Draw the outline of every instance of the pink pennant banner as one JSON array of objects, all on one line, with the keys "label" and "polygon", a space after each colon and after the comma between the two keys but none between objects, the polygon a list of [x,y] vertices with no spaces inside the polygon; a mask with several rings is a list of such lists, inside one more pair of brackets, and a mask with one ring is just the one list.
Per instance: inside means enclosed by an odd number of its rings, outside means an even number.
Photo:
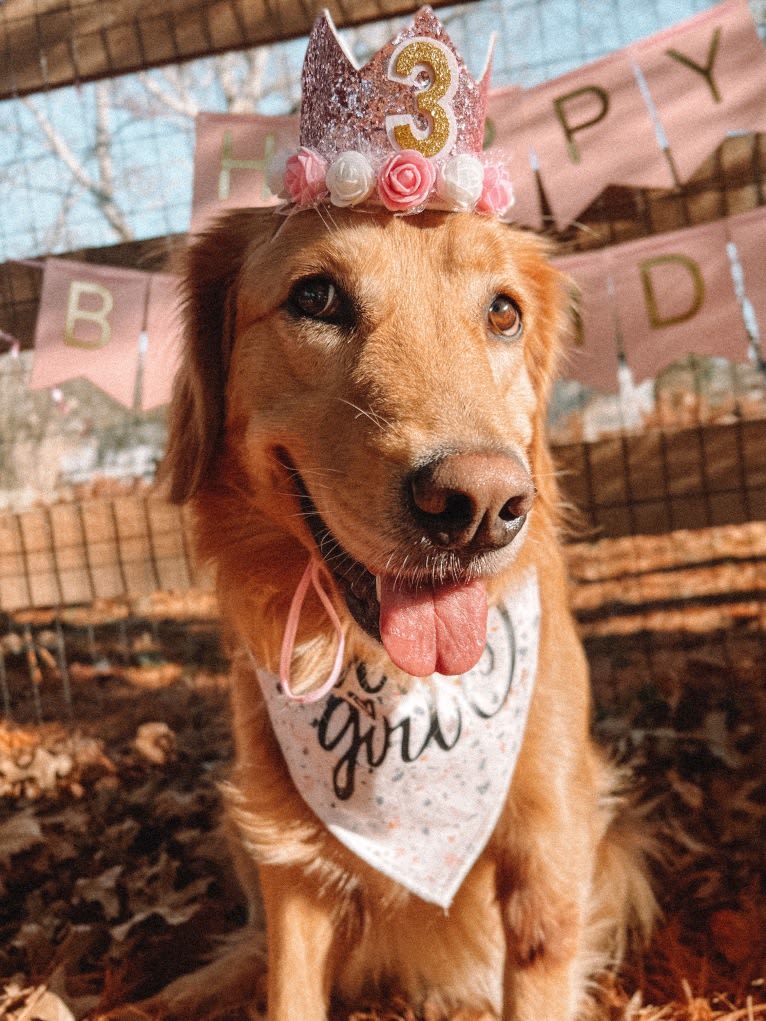
[{"label": "pink pennant banner", "polygon": [[754,311],[758,327],[761,354],[766,357],[766,208],[762,207],[755,210],[731,218],[726,221],[726,228],[730,239],[735,244],[739,261],[743,271],[745,293]]},{"label": "pink pennant banner", "polygon": [[[734,242],[743,272],[745,292],[755,312],[762,336],[766,335],[766,207],[736,217],[612,247],[555,259],[556,266],[572,280],[575,331],[563,375],[605,392],[617,390],[618,329],[635,382],[654,377],[666,365],[693,352],[743,363],[748,359],[748,337],[731,276],[727,244]],[[134,403],[139,338],[145,321],[146,342],[141,405],[145,412],[168,402],[183,343],[177,277],[52,259],[46,262],[35,339],[35,356],[30,388],[51,387],[74,378],[85,377],[129,409]]]},{"label": "pink pennant banner", "polygon": [[679,180],[685,182],[731,131],[757,132],[766,130],[766,49],[758,33],[746,0],[725,0],[718,5],[632,46],[631,52],[643,75],[666,137]]},{"label": "pink pennant banner", "polygon": [[[507,160],[516,193],[515,220],[539,230],[544,220],[535,173],[538,169],[557,228],[564,229],[610,185],[665,189],[686,181],[730,131],[766,131],[766,50],[757,32],[746,0],[728,0],[650,38],[527,91],[515,85],[488,92],[487,146]],[[257,115],[203,114],[198,116],[191,226],[194,233],[226,208],[271,205],[277,201],[268,189],[266,170],[273,156],[298,145],[299,115],[272,117]]]},{"label": "pink pennant banner", "polygon": [[278,116],[216,114],[202,113],[196,118],[196,135],[191,230],[194,234],[227,209],[245,207],[274,205],[278,200],[270,193],[266,180],[268,165],[275,155],[284,150],[297,148],[300,122],[297,115]]},{"label": "pink pennant banner", "polygon": [[604,391],[616,391],[618,362],[616,336],[616,314],[610,283],[611,251],[606,249],[555,259],[555,266],[572,279],[573,294],[574,336],[561,372],[564,377]]},{"label": "pink pennant banner", "polygon": [[537,158],[541,176],[556,224],[561,229],[573,221],[610,183],[651,188],[670,188],[674,182],[668,163],[658,143],[654,124],[640,91],[627,56],[620,52],[529,90],[524,95],[514,133]]},{"label": "pink pennant banner", "polygon": [[728,239],[724,222],[715,222],[618,246],[612,250],[614,283],[625,355],[636,382],[653,377],[665,366],[691,353],[721,357],[733,362],[745,362],[748,357],[748,339],[733,284],[726,249]]},{"label": "pink pennant banner", "polygon": [[512,181],[515,199],[512,211],[513,222],[539,230],[543,228],[543,218],[537,179],[531,164],[528,148],[518,142],[516,129],[525,90],[518,86],[504,88],[491,91],[488,96],[485,136],[485,149],[487,154],[505,163]]},{"label": "pink pennant banner", "polygon": [[150,279],[146,324],[147,346],[144,358],[142,382],[142,410],[148,411],[168,403],[171,397],[173,382],[180,359],[182,338],[179,286],[179,278],[169,274],[153,274]]},{"label": "pink pennant banner", "polygon": [[125,407],[133,408],[140,336],[143,325],[149,274],[133,270],[102,267],[65,260],[50,259],[46,261],[35,335],[35,353],[30,389],[43,389],[76,378],[86,378]]}]

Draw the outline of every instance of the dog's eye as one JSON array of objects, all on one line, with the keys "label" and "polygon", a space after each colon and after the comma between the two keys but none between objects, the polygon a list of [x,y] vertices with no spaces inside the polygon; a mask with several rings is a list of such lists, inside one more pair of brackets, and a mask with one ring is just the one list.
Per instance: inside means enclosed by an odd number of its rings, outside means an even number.
[{"label": "dog's eye", "polygon": [[509,338],[515,338],[521,335],[523,327],[521,312],[516,302],[506,294],[497,294],[489,306],[487,313],[487,322],[490,329],[493,334]]},{"label": "dog's eye", "polygon": [[351,305],[348,299],[332,280],[323,276],[314,276],[302,280],[295,284],[290,293],[287,305],[293,314],[339,325],[349,325],[353,316]]}]

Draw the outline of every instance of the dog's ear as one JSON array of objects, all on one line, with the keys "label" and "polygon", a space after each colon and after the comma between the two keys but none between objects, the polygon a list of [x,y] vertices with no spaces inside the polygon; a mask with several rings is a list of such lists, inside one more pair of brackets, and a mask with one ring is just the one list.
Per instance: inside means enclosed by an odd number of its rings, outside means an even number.
[{"label": "dog's ear", "polygon": [[533,449],[532,462],[535,466],[535,481],[541,503],[545,505],[554,520],[560,518],[558,490],[553,462],[547,441],[547,421],[549,400],[562,355],[569,322],[567,313],[571,298],[571,281],[550,262],[552,248],[545,239],[528,237],[522,269],[534,296],[534,329],[528,334],[525,350],[527,368],[537,399],[532,441]]},{"label": "dog's ear", "polygon": [[236,298],[238,278],[247,249],[267,231],[273,230],[273,212],[265,209],[237,211],[227,215],[190,244],[182,264],[181,283],[183,326],[183,348],[168,415],[168,441],[157,481],[168,486],[170,499],[177,504],[192,498],[209,477],[221,444],[225,417],[225,395],[228,366],[236,329]]},{"label": "dog's ear", "polygon": [[535,293],[536,325],[533,335],[529,337],[527,348],[527,367],[531,377],[541,412],[545,415],[553,383],[559,368],[564,348],[564,339],[570,327],[568,313],[571,302],[571,281],[550,262],[552,248],[546,240],[535,238],[531,243],[533,256],[525,273]]}]

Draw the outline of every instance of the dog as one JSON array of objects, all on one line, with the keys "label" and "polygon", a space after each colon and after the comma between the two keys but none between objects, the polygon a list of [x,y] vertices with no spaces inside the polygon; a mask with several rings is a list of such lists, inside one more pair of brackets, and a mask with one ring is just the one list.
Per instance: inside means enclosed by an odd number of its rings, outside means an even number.
[{"label": "dog", "polygon": [[[264,906],[268,949],[267,998],[269,1021],[324,1021],[332,1004],[357,1005],[372,997],[398,994],[429,1016],[494,1017],[509,1021],[573,1021],[587,1013],[591,978],[620,959],[630,930],[648,931],[655,910],[646,861],[646,842],[622,794],[623,777],[591,743],[588,668],[568,605],[555,468],[545,441],[546,408],[566,329],[569,288],[539,237],[478,214],[429,211],[406,217],[323,207],[284,216],[269,209],[232,211],[191,244],[184,269],[185,349],[172,401],[164,472],[174,501],[194,504],[198,553],[215,567],[221,610],[236,639],[232,684],[236,763],[225,793],[235,863],[251,903]],[[506,664],[502,621],[512,618],[523,592],[534,592],[537,610],[518,625],[512,658],[521,654],[520,628],[532,629],[526,672],[534,675],[513,771],[476,858],[459,873],[448,907],[416,892],[337,837],[293,780],[302,749],[286,746],[294,713],[306,719],[299,741],[317,740],[335,764],[333,798],[374,774],[384,753],[400,771],[420,754],[454,780],[469,771],[467,743],[454,737],[470,713],[431,723],[426,732],[376,719],[375,695],[384,683],[401,699],[430,676],[428,692],[471,672],[487,641],[486,620],[501,622],[494,653]],[[257,1001],[263,951],[255,923],[219,960],[161,993],[151,1004],[164,1016],[193,1017]],[[420,850],[425,826],[403,835],[392,858]],[[390,778],[382,796],[364,803],[370,818],[395,786]],[[355,703],[341,685],[350,678],[364,682]],[[445,824],[464,818],[446,793]],[[430,853],[446,862],[439,835]],[[485,697],[474,683],[474,708]],[[295,641],[283,638],[291,621]]]}]

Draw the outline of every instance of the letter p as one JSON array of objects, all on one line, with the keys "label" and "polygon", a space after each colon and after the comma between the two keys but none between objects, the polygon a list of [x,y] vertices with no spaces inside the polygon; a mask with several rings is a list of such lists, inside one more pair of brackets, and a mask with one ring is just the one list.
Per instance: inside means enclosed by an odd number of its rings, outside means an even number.
[{"label": "letter p", "polygon": [[[570,160],[574,163],[579,163],[581,158],[580,150],[575,141],[575,134],[600,122],[607,115],[609,108],[609,96],[605,89],[594,85],[586,85],[553,100],[553,104],[556,115],[565,133]],[[584,118],[575,123],[571,123],[566,104],[573,104],[584,114]],[[589,102],[588,97],[593,97]],[[591,100],[595,99],[595,105]]]}]

